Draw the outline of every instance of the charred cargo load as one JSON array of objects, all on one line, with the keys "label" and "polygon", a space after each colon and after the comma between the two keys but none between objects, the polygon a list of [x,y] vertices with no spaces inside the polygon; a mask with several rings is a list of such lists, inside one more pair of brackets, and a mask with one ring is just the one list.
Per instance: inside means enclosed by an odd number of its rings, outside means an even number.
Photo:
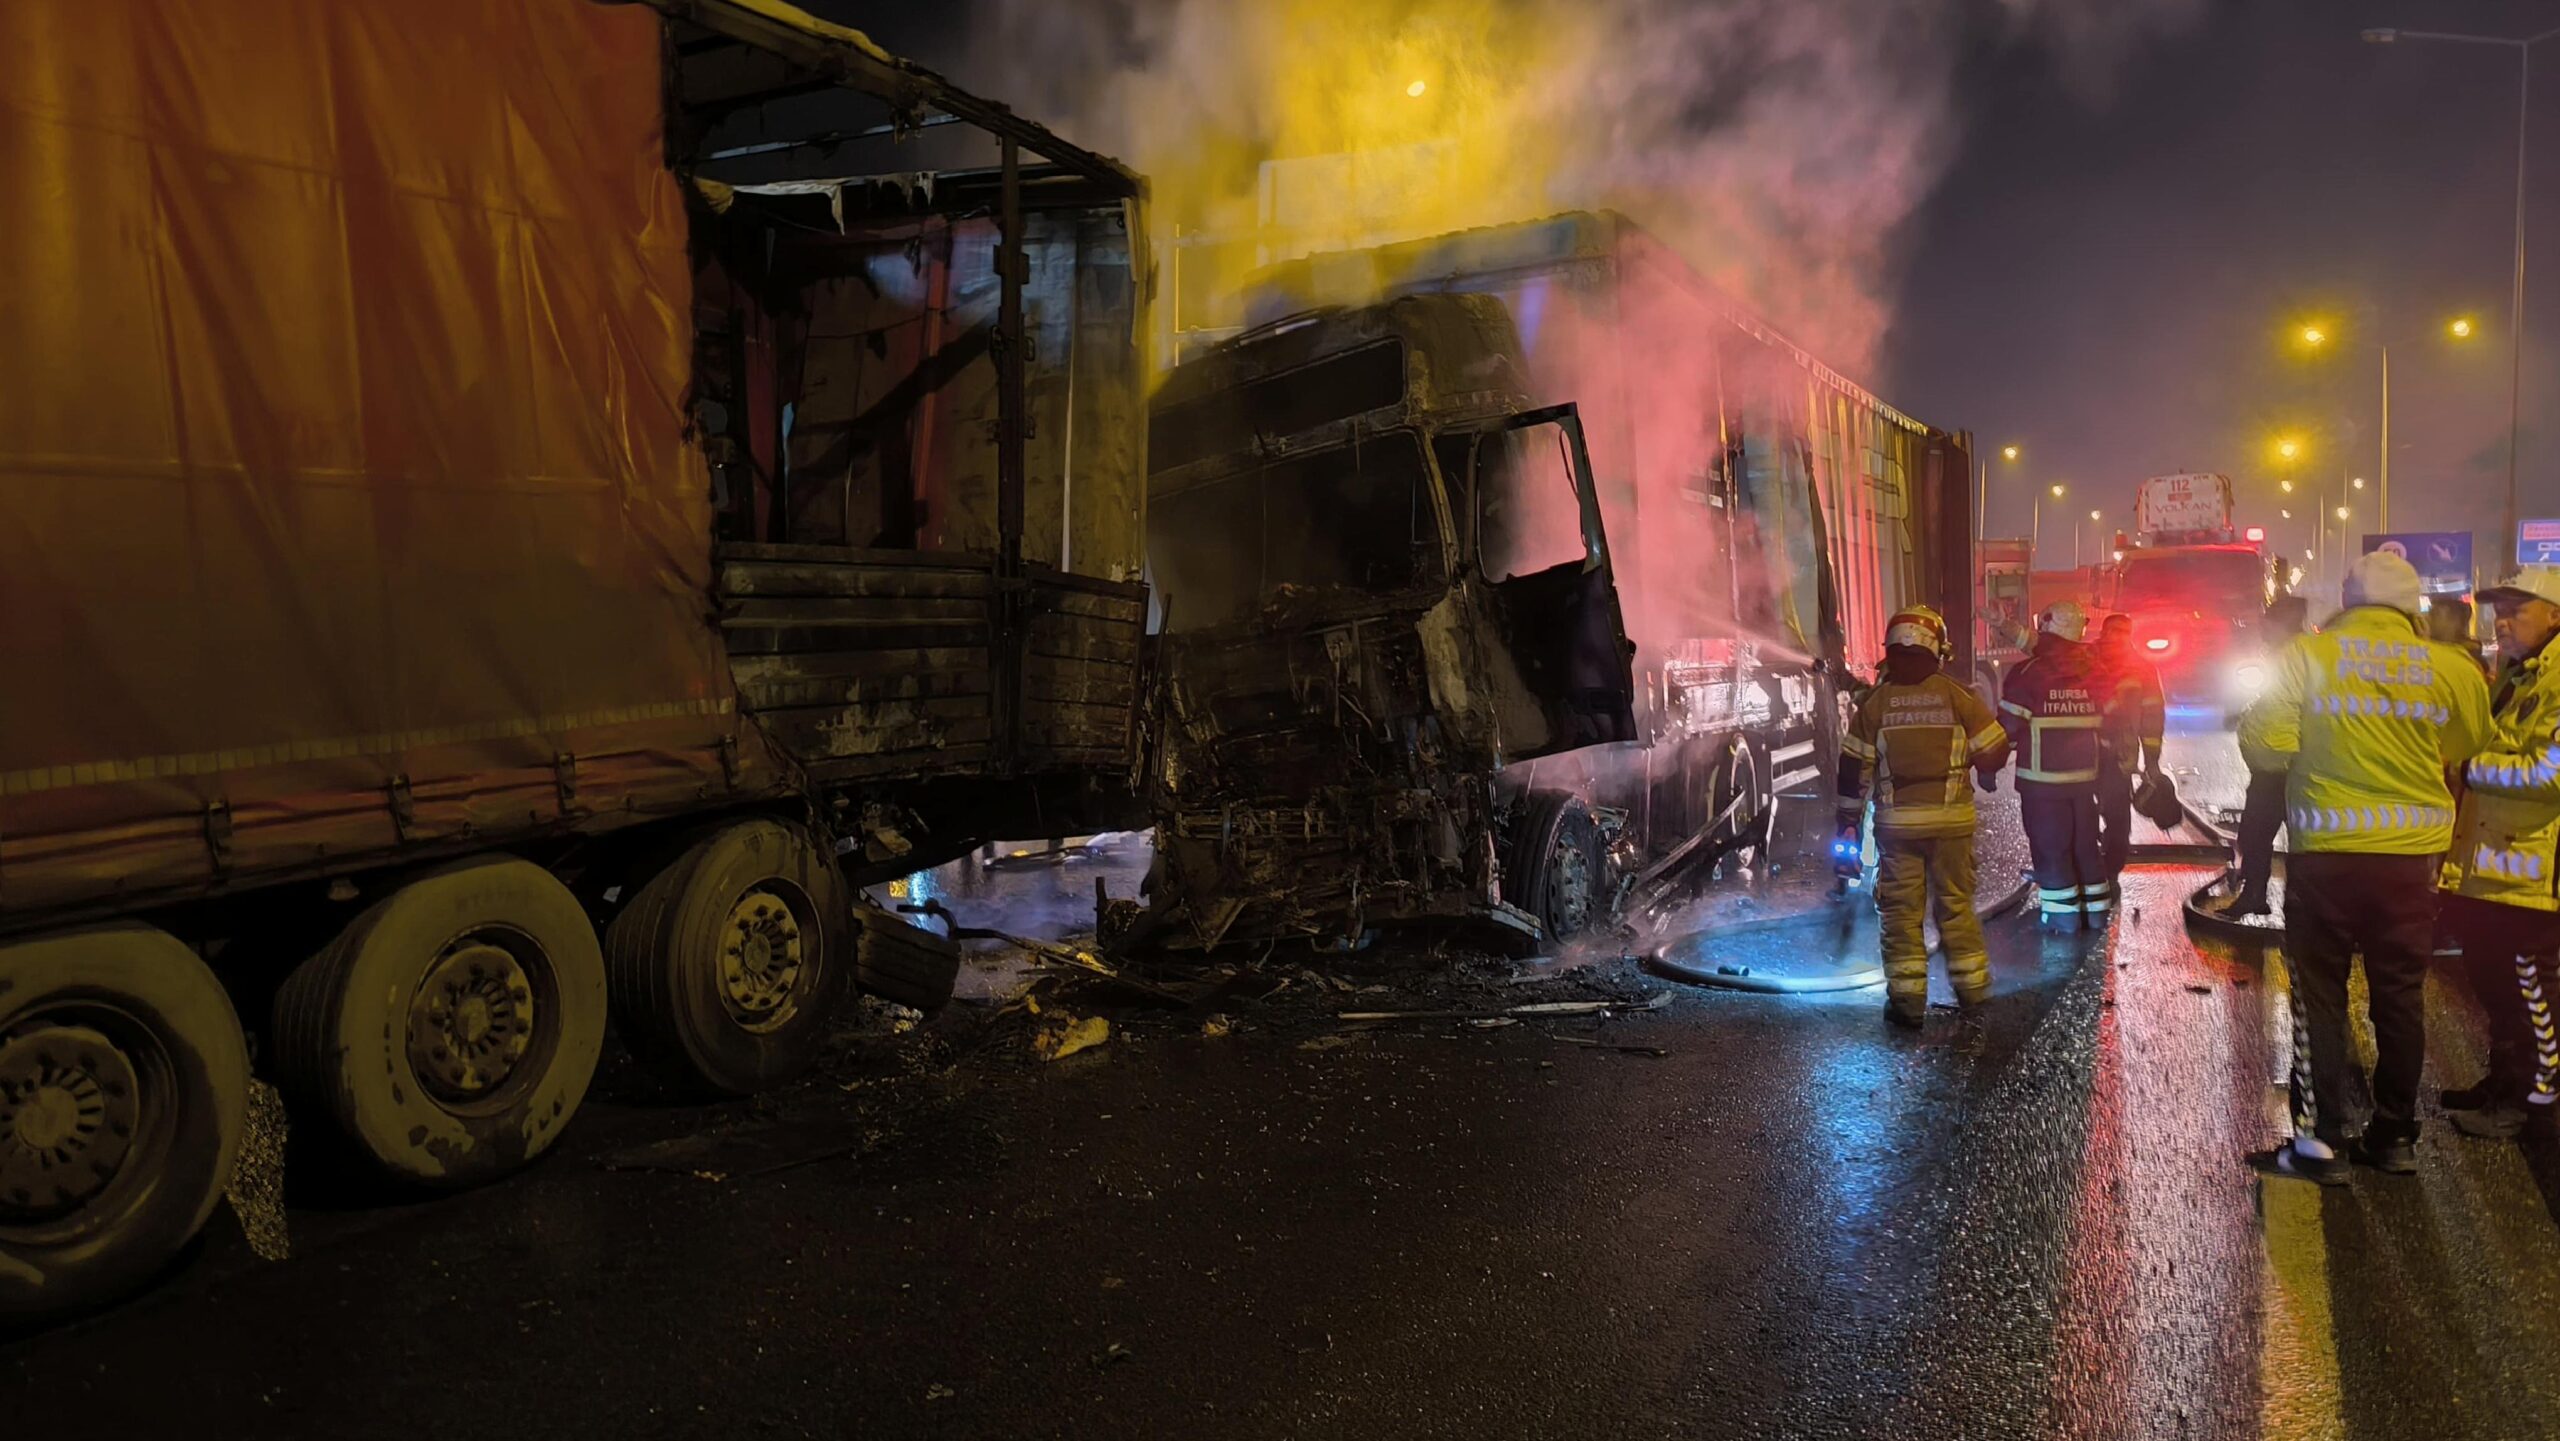
[{"label": "charred cargo load", "polygon": [[[1548,939],[1605,915],[1628,886],[1659,887],[1735,851],[1764,846],[1780,789],[1828,779],[1849,666],[1874,663],[1892,610],[1926,599],[1970,640],[1972,577],[1968,438],[1914,421],[1791,344],[1627,219],[1582,213],[1275,266],[1247,293],[1256,330],[1192,353],[1158,397],[1153,425],[1151,559],[1178,632],[1194,622],[1236,626],[1219,645],[1244,647],[1285,631],[1301,578],[1257,571],[1210,527],[1177,522],[1205,455],[1226,456],[1217,473],[1261,475],[1295,501],[1270,513],[1280,541],[1420,588],[1402,608],[1336,613],[1334,650],[1400,645],[1430,587],[1537,574],[1591,531],[1633,644],[1627,733],[1579,732],[1490,756],[1491,769],[1450,772],[1465,818],[1403,839],[1326,799],[1385,750],[1414,777],[1441,774],[1446,754],[1406,746],[1384,718],[1372,724],[1325,651],[1269,658],[1302,717],[1339,738],[1289,767],[1167,771],[1157,898],[1198,941],[1265,932],[1342,936],[1415,907],[1422,874],[1440,878],[1431,913],[1503,903],[1542,921]],[[1201,687],[1228,683],[1214,647],[1175,636],[1166,750],[1175,763],[1243,751],[1253,730],[1202,701]],[[1578,466],[1530,469],[1548,451],[1433,437],[1436,396],[1483,395],[1481,416],[1575,406]],[[1324,837],[1323,868],[1291,870],[1226,807],[1250,794],[1251,822]],[[1367,333],[1428,302],[1462,303],[1467,326],[1405,326],[1398,364]],[[1493,681],[1454,673],[1435,691],[1418,672],[1406,705],[1446,705]],[[1406,563],[1431,553],[1421,520],[1449,525],[1447,572]]]},{"label": "charred cargo load", "polygon": [[[856,887],[1006,832],[1116,823],[1133,795],[1143,498],[1141,186],[1123,169],[779,0],[544,1],[501,7],[237,0],[215,25],[177,0],[108,7],[39,0],[14,7],[0,93],[25,144],[0,148],[0,172],[34,195],[77,173],[79,200],[20,226],[0,333],[15,385],[0,436],[0,1038],[0,1325],[84,1306],[150,1276],[201,1226],[229,1179],[250,1083],[245,1030],[303,1123],[401,1182],[453,1188],[496,1176],[549,1147],[585,1095],[611,1009],[632,1049],[697,1091],[746,1093],[803,1068],[855,983],[922,1005],[949,990],[948,948],[855,901]],[[984,168],[931,172],[914,151],[967,132]]]}]

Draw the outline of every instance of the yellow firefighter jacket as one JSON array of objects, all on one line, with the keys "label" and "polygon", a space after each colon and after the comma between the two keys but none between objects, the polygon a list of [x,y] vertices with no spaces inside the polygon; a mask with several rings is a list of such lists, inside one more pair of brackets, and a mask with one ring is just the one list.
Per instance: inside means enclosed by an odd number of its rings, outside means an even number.
[{"label": "yellow firefighter jacket", "polygon": [[1994,760],[2005,748],[2006,736],[1992,713],[1970,689],[1940,672],[1912,684],[1881,683],[1864,697],[1843,740],[1838,782],[1839,808],[1844,818],[1855,818],[1865,807],[1871,778],[1876,808],[1875,827],[1879,837],[1920,838],[1971,835],[1977,822],[1969,767]]},{"label": "yellow firefighter jacket", "polygon": [[2447,891],[2492,902],[2545,912],[2560,910],[2560,865],[2555,865],[2555,848],[2560,848],[2560,657],[2549,646],[2509,667],[2499,683],[2489,743],[2463,770],[2464,788],[2440,884]]},{"label": "yellow firefighter jacket", "polygon": [[2481,748],[2488,731],[2488,694],[2475,663],[2458,649],[2425,640],[2407,615],[2387,606],[2359,606],[2341,612],[2324,631],[2296,639],[2277,657],[2268,690],[2243,718],[2240,739],[2245,753],[2289,756],[2287,820],[2292,847],[2303,851],[2422,855],[2445,851],[2453,831],[2454,808],[2444,768],[2468,760]]}]

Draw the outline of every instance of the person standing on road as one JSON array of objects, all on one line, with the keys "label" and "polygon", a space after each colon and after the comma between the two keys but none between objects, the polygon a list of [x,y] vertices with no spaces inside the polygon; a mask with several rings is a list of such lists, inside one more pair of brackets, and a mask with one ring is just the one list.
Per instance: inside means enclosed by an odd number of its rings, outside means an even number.
[{"label": "person standing on road", "polygon": [[2470,602],[2456,596],[2433,597],[2425,614],[2425,628],[2430,639],[2460,649],[2472,658],[2486,676],[2490,668],[2481,656],[2474,630],[2475,610]]},{"label": "person standing on road", "polygon": [[[2249,776],[2236,839],[2238,883],[2232,895],[2217,911],[2230,920],[2267,914],[2274,841],[2278,831],[2284,824],[2288,756],[2249,748],[2244,739],[2243,756]],[[2267,665],[2307,629],[2307,606],[2302,596],[2285,594],[2268,606],[2261,626]]]},{"label": "person standing on road", "polygon": [[2016,783],[2037,886],[2042,924],[2058,929],[2103,928],[2112,914],[2114,890],[2099,844],[2097,791],[2105,680],[2084,640],[2087,613],[2078,603],[2063,600],[2043,613],[2033,653],[2012,670],[2003,687],[2000,719],[2017,759]]},{"label": "person standing on road", "polygon": [[1879,862],[1876,889],[1889,1021],[1916,1028],[1925,1018],[1928,956],[1924,924],[1933,897],[1950,984],[1968,1009],[1987,998],[1990,986],[1987,951],[1974,901],[1976,812],[1971,769],[1995,775],[2008,745],[2001,726],[1974,691],[1942,672],[1950,649],[1945,623],[1933,608],[1915,605],[1891,617],[1882,681],[1860,703],[1842,743],[1837,775],[1840,838],[1856,843],[1872,791]]},{"label": "person standing on road", "polygon": [[2488,734],[2489,696],[2476,667],[2459,650],[2428,640],[2416,625],[2420,580],[2407,561],[2386,551],[2361,556],[2346,573],[2342,611],[2322,633],[2297,638],[2277,660],[2269,689],[2242,721],[2243,747],[2289,757],[2287,803],[2291,837],[2284,918],[2294,1035],[2293,1140],[2262,1158],[2273,1171],[2332,1185],[2346,1180],[2350,1135],[2348,1108],[2359,1078],[2346,1015],[2351,958],[2364,955],[2379,1059],[2372,1081],[2374,1115],[2352,1148],[2353,1159],[2391,1173],[2414,1174],[2418,1089],[2424,1056],[2423,984],[2436,916],[2436,868],[2452,836],[2455,812],[2446,772],[2479,752]]},{"label": "person standing on road", "polygon": [[2132,644],[2130,616],[2117,612],[2102,622],[2094,660],[2102,677],[2104,721],[2097,788],[2102,863],[2111,882],[2119,878],[2130,854],[2130,828],[2136,775],[2158,776],[2165,736],[2165,697],[2156,668],[2136,654]]},{"label": "person standing on road", "polygon": [[2560,979],[2560,799],[2560,658],[2549,651],[2560,630],[2560,566],[2531,565],[2480,597],[2492,606],[2503,669],[2495,691],[2489,744],[2464,767],[2453,836],[2441,876],[2443,921],[2462,946],[2463,965],[2489,1026],[2489,1074],[2480,1082],[2442,1096],[2456,1126],[2470,1134],[2497,1139],[2560,1134],[2554,1123],[2555,1082],[2560,1082],[2560,1043],[2546,986]]}]

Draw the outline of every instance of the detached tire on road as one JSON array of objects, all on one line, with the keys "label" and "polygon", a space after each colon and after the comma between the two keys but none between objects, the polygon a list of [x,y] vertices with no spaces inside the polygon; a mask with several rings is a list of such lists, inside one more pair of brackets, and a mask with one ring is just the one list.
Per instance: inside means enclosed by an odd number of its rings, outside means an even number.
[{"label": "detached tire on road", "polygon": [[279,1085],[301,1113],[330,1125],[363,1156],[395,1180],[454,1190],[500,1177],[537,1156],[555,1141],[583,1099],[601,1051],[607,1011],[605,967],[593,928],[570,891],[543,869],[522,860],[488,856],[416,877],[360,915],[327,947],[297,968],[275,997],[272,1034]]},{"label": "detached tire on road", "polygon": [[1569,941],[1607,919],[1602,913],[1614,889],[1596,821],[1582,799],[1564,791],[1534,790],[1523,795],[1504,871],[1504,894],[1510,903],[1538,918],[1551,941]]},{"label": "detached tire on road", "polygon": [[855,908],[860,931],[859,978],[861,990],[886,1000],[930,1012],[947,1004],[953,995],[960,958],[959,946],[953,940],[907,923],[889,911],[869,904]]},{"label": "detached tire on road", "polygon": [[79,930],[0,947],[0,1325],[51,1319],[116,1298],[166,1265],[202,1228],[229,1182],[241,1146],[250,1072],[243,1033],[224,989],[188,946],[152,927],[128,923]]},{"label": "detached tire on road", "polygon": [[720,1094],[745,1096],[800,1075],[814,1059],[853,979],[855,947],[844,885],[827,853],[803,829],[767,818],[730,825],[710,835],[642,885],[606,930],[605,948],[616,1022],[635,1055],[672,1081]]}]

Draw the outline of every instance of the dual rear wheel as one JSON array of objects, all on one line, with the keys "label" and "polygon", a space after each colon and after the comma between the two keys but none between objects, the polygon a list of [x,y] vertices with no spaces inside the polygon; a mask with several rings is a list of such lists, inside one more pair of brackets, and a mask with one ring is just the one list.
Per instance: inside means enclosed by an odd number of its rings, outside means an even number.
[{"label": "dual rear wheel", "polygon": [[[855,980],[854,912],[825,847],[801,827],[758,817],[711,830],[638,886],[600,938],[576,896],[545,869],[512,856],[475,857],[414,876],[364,910],[288,977],[275,995],[268,1032],[275,1080],[300,1119],[375,1171],[400,1183],[451,1190],[495,1179],[540,1155],[554,1143],[588,1094],[611,1012],[636,1056],[695,1092],[741,1095],[788,1080],[812,1063],[834,1013]],[[238,1162],[250,1087],[247,1042],[224,988],[189,946],[151,926],[125,922],[0,946],[0,1327],[51,1319],[116,1298],[167,1265],[209,1219]]]}]

